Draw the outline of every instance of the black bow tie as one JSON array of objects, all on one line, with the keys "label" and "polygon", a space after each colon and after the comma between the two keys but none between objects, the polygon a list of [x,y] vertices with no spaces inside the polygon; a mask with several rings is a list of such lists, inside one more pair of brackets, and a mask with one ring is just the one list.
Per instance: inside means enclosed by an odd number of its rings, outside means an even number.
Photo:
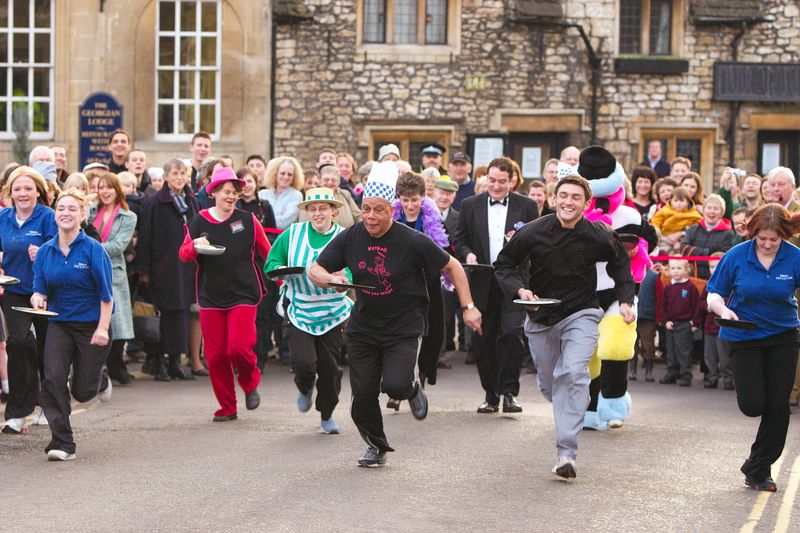
[{"label": "black bow tie", "polygon": [[504,199],[500,200],[495,200],[490,198],[490,201],[489,206],[500,205],[507,206],[508,199],[507,195]]}]

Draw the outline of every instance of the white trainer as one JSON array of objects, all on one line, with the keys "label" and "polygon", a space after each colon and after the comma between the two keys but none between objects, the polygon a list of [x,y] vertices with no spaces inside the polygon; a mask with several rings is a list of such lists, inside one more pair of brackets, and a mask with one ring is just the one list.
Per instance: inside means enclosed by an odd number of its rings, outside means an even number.
[{"label": "white trainer", "polygon": [[8,434],[22,434],[25,430],[25,418],[13,418],[6,421],[0,428],[0,432]]},{"label": "white trainer", "polygon": [[575,461],[573,458],[566,456],[559,456],[556,464],[551,471],[551,473],[565,479],[576,478]]},{"label": "white trainer", "polygon": [[69,453],[65,451],[57,449],[53,449],[47,452],[47,457],[48,461],[68,461],[73,460],[77,457],[75,453]]},{"label": "white trainer", "polygon": [[40,406],[37,406],[34,412],[33,417],[32,425],[37,426],[49,426],[48,422],[43,410]]},{"label": "white trainer", "polygon": [[103,390],[98,392],[97,396],[100,401],[104,403],[109,401],[112,397],[113,387],[111,380],[109,378],[107,387]]}]

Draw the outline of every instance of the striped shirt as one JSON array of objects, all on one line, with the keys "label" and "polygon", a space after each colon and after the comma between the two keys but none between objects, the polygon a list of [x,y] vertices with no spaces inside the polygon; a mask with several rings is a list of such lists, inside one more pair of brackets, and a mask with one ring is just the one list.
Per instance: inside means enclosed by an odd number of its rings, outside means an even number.
[{"label": "striped shirt", "polygon": [[353,306],[352,300],[344,293],[337,292],[336,290],[319,288],[310,282],[307,276],[307,271],[325,247],[343,228],[335,224],[328,234],[325,244],[317,249],[311,246],[309,239],[309,232],[314,231],[310,222],[292,224],[287,230],[289,238],[286,267],[302,266],[306,268],[305,274],[286,277],[282,290],[290,303],[287,310],[289,319],[294,326],[311,335],[320,336],[347,320]]}]

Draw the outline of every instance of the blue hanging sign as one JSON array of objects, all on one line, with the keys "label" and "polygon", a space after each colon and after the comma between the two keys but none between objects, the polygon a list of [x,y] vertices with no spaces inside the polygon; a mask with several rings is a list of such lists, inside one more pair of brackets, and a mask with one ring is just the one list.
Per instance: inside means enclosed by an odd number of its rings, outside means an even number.
[{"label": "blue hanging sign", "polygon": [[111,94],[101,92],[90,94],[79,107],[79,132],[80,148],[79,152],[80,168],[92,162],[108,163],[111,155],[108,149],[110,135],[114,130],[122,127],[123,119],[123,108]]}]

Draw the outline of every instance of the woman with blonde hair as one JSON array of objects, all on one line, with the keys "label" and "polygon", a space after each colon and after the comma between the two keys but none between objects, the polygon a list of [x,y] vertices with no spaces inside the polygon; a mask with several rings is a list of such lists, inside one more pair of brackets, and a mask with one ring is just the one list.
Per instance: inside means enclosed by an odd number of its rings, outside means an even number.
[{"label": "woman with blonde hair", "polygon": [[[47,188],[44,178],[29,166],[20,166],[11,173],[4,187],[4,193],[10,195],[12,207],[0,211],[0,246],[3,274],[20,279],[19,284],[5,286],[2,307],[8,331],[7,341],[8,369],[10,390],[5,412],[5,422],[0,430],[4,433],[19,434],[25,432],[26,417],[32,413],[39,402],[40,380],[43,376],[42,359],[48,324],[47,318],[13,311],[12,306],[28,307],[33,293],[34,272],[33,264],[41,246],[56,235],[58,231],[53,210],[47,204]],[[36,332],[35,337],[31,330],[31,325]],[[43,422],[39,416],[35,423]]]},{"label": "woman with blonde hair", "polygon": [[86,402],[97,396],[104,402],[111,398],[112,386],[103,370],[109,348],[109,327],[113,307],[111,261],[100,243],[88,237],[81,229],[81,221],[86,218],[86,197],[76,189],[70,189],[59,196],[55,203],[57,235],[42,245],[33,265],[34,279],[30,305],[36,309],[47,309],[58,314],[50,318],[43,356],[44,372],[41,400],[51,431],[51,439],[45,450],[49,461],[74,460],[76,447],[70,422],[70,393],[78,402]]},{"label": "woman with blonde hair", "polygon": [[265,182],[266,189],[259,191],[259,198],[267,200],[272,207],[275,215],[277,228],[284,229],[297,220],[299,215],[298,204],[304,199],[302,194],[304,179],[304,174],[299,162],[294,157],[280,156],[269,161],[267,168]]},{"label": "woman with blonde hair", "polygon": [[124,253],[132,239],[138,217],[129,210],[121,181],[115,173],[107,172],[98,177],[98,202],[97,207],[90,216],[94,228],[98,231],[103,248],[111,259],[113,284],[113,298],[116,310],[111,319],[111,334],[113,339],[107,362],[109,377],[123,385],[131,383],[134,378],[128,372],[123,359],[123,351],[126,341],[134,338],[131,301]]}]

